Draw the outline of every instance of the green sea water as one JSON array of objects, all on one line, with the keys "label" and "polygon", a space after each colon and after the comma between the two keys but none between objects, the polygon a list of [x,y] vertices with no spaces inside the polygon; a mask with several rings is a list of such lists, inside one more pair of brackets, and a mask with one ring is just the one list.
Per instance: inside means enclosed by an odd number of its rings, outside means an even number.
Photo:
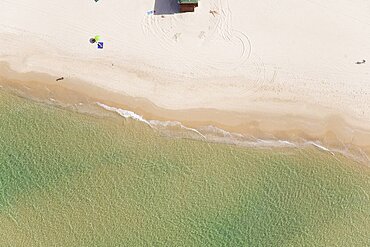
[{"label": "green sea water", "polygon": [[370,169],[365,165],[356,163],[339,155],[334,156],[313,148],[297,149],[257,149],[207,143],[199,141],[163,137],[143,124],[114,117],[100,117],[96,115],[88,115],[23,99],[0,90],[0,246],[213,246],[370,246]]}]

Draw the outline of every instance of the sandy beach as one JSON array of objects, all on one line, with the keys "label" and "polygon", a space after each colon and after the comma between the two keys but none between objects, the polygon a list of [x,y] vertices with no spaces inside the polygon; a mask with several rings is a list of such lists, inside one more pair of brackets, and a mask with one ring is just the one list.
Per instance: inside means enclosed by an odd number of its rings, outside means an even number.
[{"label": "sandy beach", "polygon": [[[68,0],[61,2],[20,0],[15,2],[2,0],[0,4],[0,35],[1,86],[14,88],[27,94],[45,99],[51,98],[72,104],[98,101],[113,106],[134,111],[148,119],[179,121],[190,127],[212,125],[230,131],[265,139],[273,137],[277,139],[319,141],[332,147],[339,146],[351,149],[353,145],[368,153],[370,149],[370,41],[370,3],[360,0],[355,3],[346,0],[321,2],[314,0],[297,2],[290,0],[279,2],[271,0],[265,2],[233,0],[228,1],[202,0],[194,13],[167,15],[148,15],[147,11],[153,10],[156,1],[74,1]],[[88,40],[96,35],[100,35],[104,44],[104,49],[99,49]],[[57,77],[64,77],[64,81],[56,82]],[[365,60],[363,64],[356,63]]]}]

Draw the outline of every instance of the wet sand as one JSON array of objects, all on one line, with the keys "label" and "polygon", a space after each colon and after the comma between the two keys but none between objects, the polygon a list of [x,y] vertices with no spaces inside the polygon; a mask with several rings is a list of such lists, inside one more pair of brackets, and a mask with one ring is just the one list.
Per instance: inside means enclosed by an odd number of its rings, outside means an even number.
[{"label": "wet sand", "polygon": [[[367,122],[362,122],[353,118],[349,119],[339,113],[323,108],[311,106],[309,111],[303,109],[299,110],[299,106],[284,104],[284,109],[297,109],[297,114],[287,114],[284,110],[278,111],[271,106],[269,111],[260,109],[248,112],[235,112],[212,109],[200,109],[172,110],[161,108],[143,98],[137,98],[105,90],[75,78],[64,77],[65,79],[57,82],[55,77],[46,74],[36,73],[19,73],[12,70],[3,62],[0,68],[0,84],[4,90],[11,90],[19,95],[41,101],[77,109],[83,106],[94,106],[98,102],[114,107],[132,111],[149,120],[172,121],[179,121],[187,127],[196,128],[207,126],[213,126],[229,132],[241,134],[254,140],[282,140],[300,144],[312,142],[317,143],[334,151],[339,151],[351,157],[369,163],[368,157],[370,153],[370,127]],[[274,105],[280,102],[269,102]]]}]

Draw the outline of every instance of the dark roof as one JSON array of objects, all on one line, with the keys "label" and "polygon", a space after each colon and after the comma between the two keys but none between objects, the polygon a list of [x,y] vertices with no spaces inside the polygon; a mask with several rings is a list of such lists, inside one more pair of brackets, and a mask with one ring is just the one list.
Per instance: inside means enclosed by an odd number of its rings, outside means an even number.
[{"label": "dark roof", "polygon": [[197,4],[198,2],[198,0],[179,0],[177,1],[181,4],[187,4],[185,3],[193,4]]}]

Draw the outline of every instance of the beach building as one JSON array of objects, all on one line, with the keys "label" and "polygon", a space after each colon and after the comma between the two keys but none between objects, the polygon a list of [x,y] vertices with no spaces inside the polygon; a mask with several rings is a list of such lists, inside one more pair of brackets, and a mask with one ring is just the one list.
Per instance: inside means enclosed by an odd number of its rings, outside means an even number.
[{"label": "beach building", "polygon": [[194,12],[195,7],[198,7],[198,0],[178,0],[178,1],[180,8],[180,12]]}]

